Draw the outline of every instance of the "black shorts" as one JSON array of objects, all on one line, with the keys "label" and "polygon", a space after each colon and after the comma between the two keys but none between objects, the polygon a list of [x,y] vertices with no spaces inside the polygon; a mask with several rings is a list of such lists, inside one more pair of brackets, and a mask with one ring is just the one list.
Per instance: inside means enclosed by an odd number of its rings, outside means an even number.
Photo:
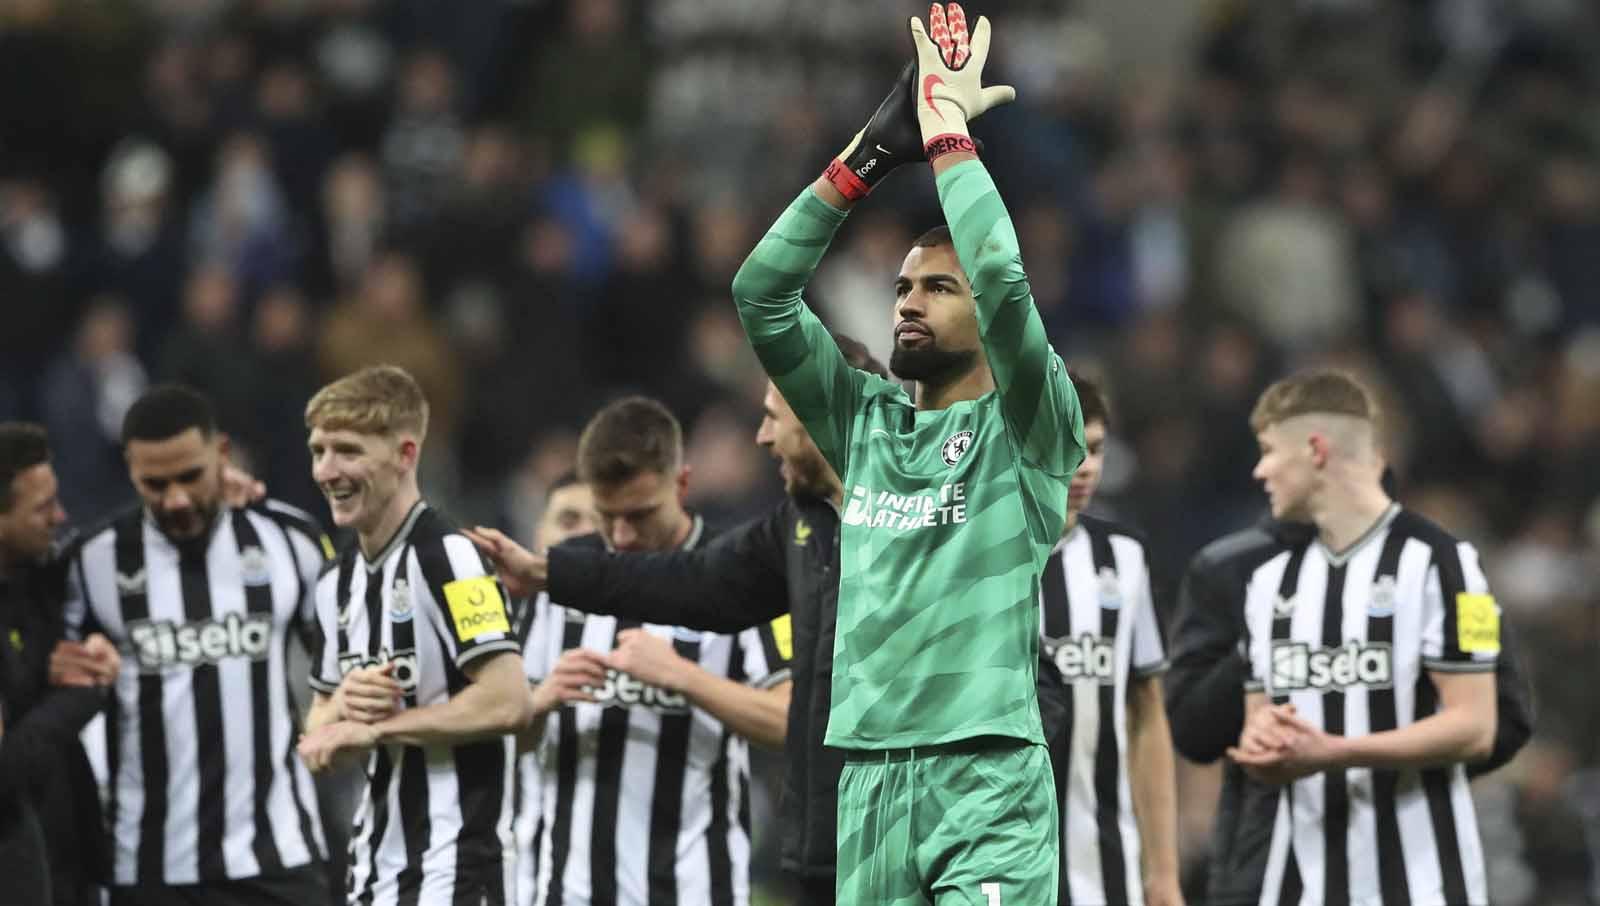
[{"label": "black shorts", "polygon": [[146,885],[110,888],[110,906],[331,906],[334,902],[322,863],[314,863],[268,876],[190,885]]}]

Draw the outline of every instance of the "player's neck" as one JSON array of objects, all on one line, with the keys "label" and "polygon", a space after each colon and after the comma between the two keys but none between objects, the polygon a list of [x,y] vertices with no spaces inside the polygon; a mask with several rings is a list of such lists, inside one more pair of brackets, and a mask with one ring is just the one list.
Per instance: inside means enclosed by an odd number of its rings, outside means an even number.
[{"label": "player's neck", "polygon": [[947,383],[941,384],[918,382],[917,387],[916,405],[918,410],[941,410],[961,401],[974,400],[995,389],[993,376],[985,360],[980,355],[973,368],[963,375]]},{"label": "player's neck", "polygon": [[1076,527],[1078,523],[1078,512],[1074,510],[1068,509],[1064,526],[1061,535],[1062,538],[1068,537]]},{"label": "player's neck", "polygon": [[682,547],[689,537],[693,529],[694,519],[687,511],[680,508],[678,516],[678,524],[673,533],[671,546],[668,550],[674,550]]},{"label": "player's neck", "polygon": [[1313,505],[1312,520],[1317,527],[1319,540],[1330,551],[1336,554],[1343,554],[1364,537],[1384,516],[1393,502],[1377,483],[1327,489]]},{"label": "player's neck", "polygon": [[381,517],[370,526],[358,529],[357,536],[362,553],[368,560],[382,552],[393,539],[413,507],[420,499],[420,493],[414,478],[402,485],[384,508]]}]

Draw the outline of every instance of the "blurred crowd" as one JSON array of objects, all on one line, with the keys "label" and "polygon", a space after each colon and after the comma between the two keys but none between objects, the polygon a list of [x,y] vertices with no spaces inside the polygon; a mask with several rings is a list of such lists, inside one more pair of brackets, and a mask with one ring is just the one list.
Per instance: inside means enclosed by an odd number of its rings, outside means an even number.
[{"label": "blurred crowd", "polygon": [[[211,393],[240,460],[282,497],[315,509],[300,410],[318,384],[364,364],[393,361],[419,377],[435,409],[423,487],[460,518],[528,529],[548,479],[569,465],[577,429],[600,402],[630,389],[663,398],[688,425],[693,505],[721,522],[762,510],[780,490],[753,437],[763,382],[727,298],[730,278],[761,230],[861,125],[907,55],[903,18],[923,8],[896,0],[473,0],[14,0],[0,5],[0,416],[47,423],[69,512],[88,522],[129,497],[115,438],[123,411],[147,383],[175,378]],[[1204,542],[1261,516],[1247,412],[1265,382],[1296,366],[1333,361],[1358,370],[1381,387],[1402,500],[1479,545],[1540,697],[1538,734],[1517,763],[1478,785],[1498,904],[1591,902],[1600,817],[1596,708],[1586,699],[1600,676],[1600,121],[1595,100],[1600,14],[1573,0],[1207,0],[1183,59],[1135,68],[1080,3],[995,1],[995,78],[1017,85],[1021,100],[978,123],[986,158],[1014,215],[1035,297],[1059,351],[1109,384],[1115,411],[1103,509],[1147,530],[1167,617],[1186,558]],[[907,167],[854,214],[817,277],[810,301],[829,323],[888,356],[892,278],[911,238],[939,217],[930,178]],[[1197,866],[1209,824],[1210,773],[1185,767],[1184,849]]]}]

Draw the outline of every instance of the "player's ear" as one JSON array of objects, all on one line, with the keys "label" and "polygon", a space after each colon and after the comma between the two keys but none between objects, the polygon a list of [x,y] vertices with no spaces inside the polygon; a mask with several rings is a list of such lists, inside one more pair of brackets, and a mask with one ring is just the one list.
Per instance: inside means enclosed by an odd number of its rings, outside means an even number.
[{"label": "player's ear", "polygon": [[686,502],[688,491],[688,485],[692,467],[687,464],[683,464],[679,469],[675,481],[677,488],[677,496],[680,504]]},{"label": "player's ear", "polygon": [[409,469],[415,467],[420,453],[420,444],[416,438],[406,435],[401,435],[398,440],[397,447],[397,453],[402,466]]},{"label": "player's ear", "polygon": [[215,439],[219,460],[223,464],[227,464],[231,462],[232,447],[230,438],[226,433],[218,432]]},{"label": "player's ear", "polygon": [[1307,439],[1313,464],[1319,469],[1325,466],[1329,458],[1331,447],[1327,436],[1319,432],[1312,432]]}]

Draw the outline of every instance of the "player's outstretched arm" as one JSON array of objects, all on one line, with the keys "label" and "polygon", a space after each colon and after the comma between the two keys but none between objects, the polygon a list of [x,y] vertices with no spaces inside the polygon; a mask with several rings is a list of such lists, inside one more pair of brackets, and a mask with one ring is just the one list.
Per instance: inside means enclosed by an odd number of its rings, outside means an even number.
[{"label": "player's outstretched arm", "polygon": [[991,31],[987,17],[980,17],[970,35],[960,4],[948,4],[948,13],[937,2],[931,7],[929,28],[913,17],[909,24],[917,55],[919,92],[916,107],[926,155],[933,166],[941,204],[962,265],[972,285],[981,337],[1008,424],[1026,462],[1051,474],[1068,475],[1083,458],[1084,445],[1081,412],[1064,367],[1051,348],[1027,281],[1012,221],[968,133],[967,123],[992,107],[1015,99],[1011,86],[983,86],[982,71],[988,56]]},{"label": "player's outstretched arm", "polygon": [[922,146],[913,108],[911,79],[915,68],[907,65],[869,121],[818,179],[795,199],[762,238],[734,277],[732,291],[744,329],[764,368],[838,473],[845,475],[849,428],[861,386],[862,375],[849,368],[829,333],[802,300],[803,291],[849,210],[894,168],[908,161],[922,159]]},{"label": "player's outstretched arm", "polygon": [[781,531],[787,503],[767,516],[748,522],[696,550],[647,553],[618,553],[584,539],[575,539],[549,549],[544,555],[531,553],[496,529],[480,527],[464,532],[494,564],[497,573],[513,595],[521,598],[544,589],[565,607],[592,613],[721,633],[737,632],[783,615],[788,609]]},{"label": "player's outstretched arm", "polygon": [[768,514],[748,522],[694,550],[651,553],[617,553],[575,542],[556,546],[549,553],[549,587],[552,600],[578,610],[719,633],[735,633],[782,616],[789,611],[783,529],[790,504],[786,502]]}]

